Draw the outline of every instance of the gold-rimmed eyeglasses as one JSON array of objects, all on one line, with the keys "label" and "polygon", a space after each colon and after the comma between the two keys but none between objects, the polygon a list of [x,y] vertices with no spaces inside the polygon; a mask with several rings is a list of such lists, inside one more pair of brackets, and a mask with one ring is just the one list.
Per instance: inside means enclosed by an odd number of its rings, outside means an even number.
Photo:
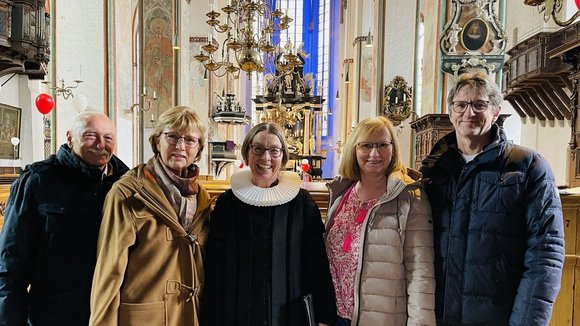
[{"label": "gold-rimmed eyeglasses", "polygon": [[357,144],[357,147],[361,152],[366,153],[370,153],[374,147],[375,148],[380,152],[384,152],[392,146],[392,142],[380,142],[376,143],[366,142],[362,142]]},{"label": "gold-rimmed eyeglasses", "polygon": [[181,136],[177,133],[171,132],[163,132],[163,133],[168,144],[172,145],[176,145],[182,140],[183,140],[185,147],[191,149],[197,147],[199,144],[199,138],[194,137],[190,136]]}]

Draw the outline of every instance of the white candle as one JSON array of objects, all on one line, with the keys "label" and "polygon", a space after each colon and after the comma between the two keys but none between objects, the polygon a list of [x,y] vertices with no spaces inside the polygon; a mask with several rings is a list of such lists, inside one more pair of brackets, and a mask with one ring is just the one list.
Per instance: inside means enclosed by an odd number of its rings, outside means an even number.
[{"label": "white candle", "polygon": [[154,114],[151,114],[151,121],[152,121],[156,120],[154,118]]},{"label": "white candle", "polygon": [[399,103],[398,102],[398,97],[395,97],[395,104]]},{"label": "white candle", "polygon": [[143,95],[147,95],[147,91],[145,85],[143,88]]},{"label": "white candle", "polygon": [[156,91],[153,91],[153,99],[157,99],[157,96]]},{"label": "white candle", "polygon": [[211,2],[209,5],[209,11],[212,12],[213,10],[213,5]]}]

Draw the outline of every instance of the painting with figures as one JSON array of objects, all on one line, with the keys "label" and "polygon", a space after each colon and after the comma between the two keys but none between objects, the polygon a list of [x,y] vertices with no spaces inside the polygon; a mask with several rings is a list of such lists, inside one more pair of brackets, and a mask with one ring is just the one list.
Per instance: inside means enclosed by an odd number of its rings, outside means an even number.
[{"label": "painting with figures", "polygon": [[21,114],[21,109],[0,103],[0,159],[17,159],[18,155],[17,149],[11,142],[12,137],[20,138]]}]

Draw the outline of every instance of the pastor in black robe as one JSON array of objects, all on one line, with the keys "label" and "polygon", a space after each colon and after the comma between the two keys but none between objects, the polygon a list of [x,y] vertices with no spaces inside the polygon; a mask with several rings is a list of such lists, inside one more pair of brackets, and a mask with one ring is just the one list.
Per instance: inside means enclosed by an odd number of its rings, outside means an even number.
[{"label": "pastor in black robe", "polygon": [[[201,326],[237,325],[294,326],[307,324],[302,297],[310,292],[313,296],[314,309],[317,322],[332,325],[336,316],[335,293],[333,287],[323,240],[324,228],[318,207],[307,191],[286,183],[295,181],[288,176],[282,178],[271,190],[278,193],[265,195],[265,200],[256,199],[252,189],[240,190],[232,176],[232,188],[220,196],[211,217],[210,232],[205,255],[205,286],[202,298]],[[246,188],[256,187],[246,183]]]}]

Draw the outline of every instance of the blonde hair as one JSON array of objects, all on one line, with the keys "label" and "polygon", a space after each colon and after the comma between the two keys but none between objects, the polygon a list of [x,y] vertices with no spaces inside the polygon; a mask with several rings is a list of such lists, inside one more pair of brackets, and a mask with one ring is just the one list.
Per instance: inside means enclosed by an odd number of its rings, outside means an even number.
[{"label": "blonde hair", "polygon": [[366,141],[383,128],[387,129],[390,135],[393,148],[393,154],[389,165],[385,173],[388,177],[393,171],[399,171],[406,175],[406,168],[400,158],[400,153],[398,140],[396,136],[396,132],[391,122],[385,116],[378,116],[365,119],[358,124],[349,136],[344,147],[339,167],[339,174],[343,177],[352,180],[357,181],[361,179],[360,169],[357,161],[356,152],[356,145]]},{"label": "blonde hair", "polygon": [[155,155],[159,154],[157,147],[160,135],[167,129],[173,130],[179,133],[183,133],[194,132],[199,134],[199,147],[195,160],[197,163],[201,158],[202,152],[205,146],[205,126],[198,116],[193,110],[192,108],[184,106],[177,106],[169,109],[159,116],[155,124],[153,133],[150,135],[149,140],[152,149]]}]

